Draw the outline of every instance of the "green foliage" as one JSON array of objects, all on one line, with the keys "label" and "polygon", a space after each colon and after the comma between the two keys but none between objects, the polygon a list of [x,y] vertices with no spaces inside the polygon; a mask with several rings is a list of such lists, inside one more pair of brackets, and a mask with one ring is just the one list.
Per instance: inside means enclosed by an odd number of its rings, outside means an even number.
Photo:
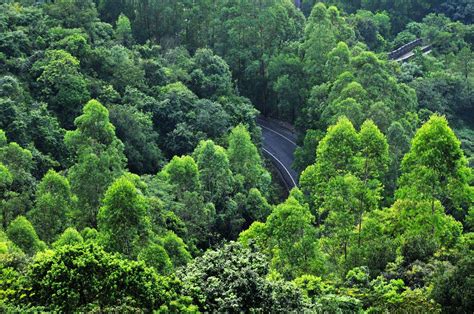
[{"label": "green foliage", "polygon": [[244,206],[244,217],[248,223],[255,221],[264,221],[267,217],[272,211],[271,205],[269,204],[267,200],[258,189],[254,188],[249,190]]},{"label": "green foliage", "polygon": [[365,43],[372,50],[379,51],[385,48],[387,44],[386,39],[390,36],[391,26],[390,15],[386,12],[382,11],[374,14],[370,11],[364,10],[358,10],[351,18],[351,24],[355,26],[356,37]]},{"label": "green foliage", "polygon": [[63,50],[50,50],[46,52],[44,59],[38,61],[34,64],[32,69],[34,73],[38,73],[37,81],[40,83],[39,91],[39,95],[44,101],[48,102],[50,107],[57,115],[64,126],[68,128],[72,126],[72,122],[74,118],[80,111],[81,105],[90,99],[87,81],[79,71],[79,61],[69,53]]},{"label": "green foliage", "polygon": [[171,183],[175,185],[174,187],[175,193],[178,197],[182,197],[185,191],[191,192],[199,191],[200,187],[198,168],[197,164],[191,156],[186,156],[180,157],[176,156],[163,168],[162,172],[163,176]]},{"label": "green foliage", "polygon": [[129,46],[132,44],[133,40],[131,25],[129,18],[125,15],[121,13],[118,17],[116,24],[115,35],[117,41],[125,46]]},{"label": "green foliage", "polygon": [[146,211],[147,207],[146,200],[139,191],[132,180],[126,176],[122,176],[113,183],[106,191],[103,201],[103,205],[100,209],[98,215],[98,225],[106,248],[112,251],[119,252],[126,256],[131,257],[136,256],[137,248],[147,240],[149,227],[149,222],[146,216]]},{"label": "green foliage", "polygon": [[51,310],[66,311],[88,307],[94,304],[100,308],[106,308],[111,306],[126,305],[137,308],[150,310],[155,309],[173,300],[176,296],[176,292],[179,287],[179,282],[171,278],[160,277],[151,269],[146,267],[143,263],[121,259],[117,256],[105,252],[98,246],[91,244],[67,246],[59,248],[55,251],[38,255],[28,269],[27,277],[31,286],[28,300],[32,305],[47,304]]},{"label": "green foliage", "polygon": [[268,255],[269,260],[271,260],[271,267],[287,278],[291,279],[304,274],[321,274],[325,271],[324,266],[324,257],[320,251],[318,242],[316,236],[316,230],[312,224],[314,219],[307,207],[300,204],[295,198],[290,197],[286,202],[277,206],[268,217],[265,223],[256,222],[239,236],[242,243],[248,246],[255,245]]},{"label": "green foliage", "polygon": [[10,223],[6,231],[8,238],[20,248],[24,252],[29,255],[33,255],[38,252],[44,250],[46,247],[45,243],[41,241],[38,237],[34,228],[30,222],[23,216],[19,216]]},{"label": "green foliage", "polygon": [[303,191],[310,193],[312,209],[316,209],[320,207],[323,201],[323,194],[328,184],[328,179],[338,174],[342,175],[354,169],[355,165],[355,156],[358,145],[358,135],[351,122],[346,118],[341,118],[336,125],[330,127],[325,136],[319,143],[316,154],[316,163],[308,167],[301,175],[300,182]]},{"label": "green foliage", "polygon": [[199,180],[202,186],[206,201],[212,202],[217,204],[222,202],[230,191],[233,184],[233,178],[228,158],[225,149],[216,145],[211,140],[207,141],[202,141],[196,148],[193,154],[194,154],[199,171],[198,170]]},{"label": "green foliage", "polygon": [[472,175],[471,170],[468,166],[459,142],[455,134],[449,127],[446,118],[434,115],[417,132],[413,140],[410,152],[405,155],[402,164],[403,174],[400,179],[398,197],[415,200],[431,202],[433,209],[436,200],[441,201],[447,212],[462,222],[473,199],[472,189],[469,185]]},{"label": "green foliage", "polygon": [[193,66],[190,71],[191,87],[198,97],[212,99],[221,96],[226,96],[230,94],[232,89],[232,80],[231,73],[227,64],[222,58],[213,54],[212,50],[208,49],[198,49],[193,57]]},{"label": "green foliage", "polygon": [[57,240],[52,244],[53,248],[57,249],[57,248],[68,245],[73,245],[80,244],[84,242],[84,240],[81,234],[75,229],[71,227],[70,227],[65,230]]},{"label": "green foliage", "polygon": [[73,211],[77,205],[77,199],[72,193],[68,180],[53,170],[49,170],[38,185],[36,193],[36,202],[35,206],[28,214],[32,223],[38,231],[39,237],[50,244],[71,222],[71,218]]},{"label": "green foliage", "polygon": [[97,19],[97,12],[93,1],[91,0],[82,1],[78,0],[60,0],[46,6],[47,13],[52,17],[61,22],[62,25],[69,28],[81,27],[88,28],[92,26],[91,24]]},{"label": "green foliage", "polygon": [[163,156],[158,144],[160,138],[158,133],[153,127],[152,115],[149,113],[144,113],[133,106],[117,105],[110,108],[110,120],[116,128],[117,137],[124,143],[124,153],[128,162],[128,167],[130,171],[140,174],[147,173],[156,173],[163,161]]},{"label": "green foliage", "polygon": [[166,250],[160,244],[151,243],[140,251],[138,255],[138,261],[144,261],[146,265],[155,269],[159,274],[166,275],[172,273],[173,266],[169,256],[168,255]]},{"label": "green foliage", "polygon": [[291,284],[283,281],[271,281],[266,278],[268,267],[265,256],[257,252],[253,252],[249,249],[243,248],[240,244],[232,242],[217,250],[207,252],[190,263],[181,275],[184,285],[184,292],[189,293],[201,311],[303,311],[305,307],[300,291]]},{"label": "green foliage", "polygon": [[343,41],[343,42],[352,41],[354,37],[354,33],[345,20],[340,14],[339,10],[335,6],[327,7],[322,3],[318,3],[313,8],[309,17],[305,30],[305,39],[302,45],[304,52],[304,56],[305,69],[311,77],[312,82],[317,84],[322,83],[325,77],[323,72],[324,66],[328,59],[328,54],[332,49],[336,47],[337,43]]},{"label": "green foliage", "polygon": [[232,130],[228,138],[229,145],[227,151],[231,169],[235,176],[238,183],[242,185],[245,190],[252,188],[257,188],[265,193],[267,190],[270,179],[269,173],[263,168],[262,161],[257,149],[251,140],[249,132],[243,125],[239,125]]},{"label": "green foliage", "polygon": [[167,254],[169,257],[174,268],[179,268],[177,267],[185,266],[189,262],[190,262],[192,258],[190,253],[188,252],[188,248],[181,238],[177,236],[174,232],[168,232],[165,236],[161,238],[162,242]]},{"label": "green foliage", "polygon": [[10,172],[7,167],[6,167],[2,164],[0,164],[0,188],[2,192],[6,190],[12,183],[13,182],[13,178]]},{"label": "green foliage", "polygon": [[80,221],[83,226],[96,226],[96,215],[103,195],[109,184],[122,174],[126,159],[123,153],[123,144],[115,135],[115,128],[109,121],[109,117],[108,110],[95,100],[91,100],[85,106],[83,110],[83,114],[74,120],[77,128],[75,131],[68,131],[65,136],[65,143],[72,152],[76,163],[68,170],[68,178],[71,183],[72,191],[77,195],[79,203],[81,207],[77,215]]},{"label": "green foliage", "polygon": [[22,148],[21,146],[14,142],[7,143],[5,134],[2,130],[0,133],[0,162],[4,167],[2,172],[5,175],[2,190],[1,200],[2,220],[4,231],[10,222],[16,217],[25,213],[31,206],[31,198],[36,179],[32,176],[32,172],[34,165],[32,153],[27,149]]},{"label": "green foliage", "polygon": [[[289,312],[370,313],[469,312],[472,307],[472,234],[474,219],[472,179],[473,131],[472,11],[467,0],[322,1],[254,0],[191,1],[73,0],[42,1],[24,0],[0,4],[0,130],[0,187],[0,205],[3,229],[0,236],[0,312]],[[295,124],[301,147],[296,150],[295,169],[301,173],[300,188],[293,189],[284,203],[260,155],[261,133],[256,117],[260,114]],[[413,57],[402,63],[387,59],[388,52],[418,38],[431,47],[429,55],[415,48]],[[241,244],[225,242],[239,237]],[[173,276],[177,271],[185,286]]]},{"label": "green foliage", "polygon": [[289,198],[286,202],[276,207],[267,219],[265,224],[267,234],[269,238],[269,250],[273,253],[272,264],[281,274],[288,278],[293,278],[305,273],[321,274],[324,270],[323,259],[316,240],[316,231],[312,225],[314,219],[307,207],[301,205],[294,198]]},{"label": "green foliage", "polygon": [[461,250],[461,257],[453,267],[449,267],[446,269],[442,269],[434,276],[434,287],[431,293],[432,298],[441,305],[443,310],[448,313],[453,313],[467,311],[472,307],[472,297],[473,291],[472,284],[474,279],[473,275],[474,259],[472,251],[473,247],[472,233],[466,234],[466,243],[463,250]]},{"label": "green foliage", "polygon": [[333,292],[334,288],[333,286],[326,282],[320,277],[312,275],[307,274],[299,277],[293,280],[296,286],[302,290],[306,297],[310,298],[312,301],[316,301],[323,295],[329,294],[329,293]]}]

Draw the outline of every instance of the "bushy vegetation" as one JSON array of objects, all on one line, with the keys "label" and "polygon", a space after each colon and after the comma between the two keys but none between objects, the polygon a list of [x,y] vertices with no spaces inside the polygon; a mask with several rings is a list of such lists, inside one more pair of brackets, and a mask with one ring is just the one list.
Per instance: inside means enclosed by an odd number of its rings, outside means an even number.
[{"label": "bushy vegetation", "polygon": [[[190,312],[469,313],[474,306],[474,194],[472,169],[474,152],[473,8],[469,1],[392,1],[188,0],[174,1],[89,0],[23,1],[2,1],[0,13],[0,312]],[[255,119],[261,114],[293,124],[299,136],[294,166],[300,175],[299,185],[284,195],[261,153],[261,131]],[[387,53],[419,37],[432,48],[429,55],[416,48],[413,57],[403,63],[389,60]]]}]

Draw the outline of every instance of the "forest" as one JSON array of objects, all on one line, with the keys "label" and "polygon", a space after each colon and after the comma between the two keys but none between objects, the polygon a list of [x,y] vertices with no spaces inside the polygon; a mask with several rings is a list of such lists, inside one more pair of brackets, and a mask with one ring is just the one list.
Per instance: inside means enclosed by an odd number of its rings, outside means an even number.
[{"label": "forest", "polygon": [[[76,312],[231,313],[471,313],[474,309],[474,131],[474,3],[470,0],[61,0],[0,0],[0,313]],[[287,192],[272,162],[262,152],[262,130],[256,121],[261,115],[292,126],[298,135],[293,167],[299,175],[299,185]],[[430,49],[428,54],[417,46],[409,59],[401,62],[391,59],[389,53],[419,38]]]}]

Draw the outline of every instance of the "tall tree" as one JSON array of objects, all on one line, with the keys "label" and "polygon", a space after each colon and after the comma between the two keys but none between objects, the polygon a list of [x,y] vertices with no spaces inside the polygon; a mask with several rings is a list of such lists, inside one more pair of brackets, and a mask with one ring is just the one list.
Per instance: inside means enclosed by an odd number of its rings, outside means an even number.
[{"label": "tall tree", "polygon": [[172,160],[166,165],[160,173],[162,177],[174,186],[174,192],[178,199],[182,197],[185,192],[198,192],[201,188],[201,184],[199,180],[199,176],[198,167],[194,159],[190,156],[181,156],[183,157],[174,156]]},{"label": "tall tree", "polygon": [[49,170],[37,186],[35,207],[28,213],[32,223],[38,231],[40,238],[49,244],[54,241],[58,235],[64,231],[71,222],[71,218],[76,205],[77,198],[72,193],[68,180],[53,170]]},{"label": "tall tree", "polygon": [[257,222],[251,225],[249,229],[240,234],[240,241],[247,245],[252,243],[258,247],[267,254],[271,261],[272,268],[282,275],[287,279],[293,279],[304,274],[319,274],[323,272],[324,260],[319,248],[319,243],[316,236],[316,230],[313,225],[314,221],[314,217],[310,212],[307,206],[301,204],[291,195],[285,202],[275,207],[272,212],[268,217],[265,223]]},{"label": "tall tree", "polygon": [[45,57],[34,64],[32,68],[34,72],[38,73],[39,91],[39,96],[49,104],[49,108],[55,112],[64,127],[68,128],[72,127],[74,119],[80,111],[81,105],[90,98],[88,83],[84,76],[79,72],[80,66],[79,60],[64,50],[50,50],[45,53]]},{"label": "tall tree", "polygon": [[146,215],[147,207],[146,200],[127,176],[123,176],[118,179],[108,188],[103,201],[103,206],[99,209],[98,220],[99,230],[103,236],[106,248],[112,251],[115,251],[129,257],[134,257],[137,253],[137,249],[147,238],[149,229],[148,222]]},{"label": "tall tree", "polygon": [[377,209],[382,197],[383,187],[383,181],[387,172],[389,163],[389,147],[386,138],[372,120],[367,120],[363,123],[359,133],[360,151],[357,160],[358,166],[355,173],[361,181],[362,185],[359,195],[359,201],[360,203],[357,222],[358,228],[358,245],[361,246],[361,237],[364,212]]},{"label": "tall tree", "polygon": [[220,57],[216,55],[209,49],[198,49],[192,59],[193,65],[190,71],[191,84],[191,88],[196,94],[198,96],[202,98],[216,99],[221,96],[229,96],[232,92],[232,75],[226,62]]},{"label": "tall tree", "polygon": [[23,215],[32,207],[33,194],[36,181],[32,174],[35,165],[31,151],[22,147],[14,142],[8,143],[4,132],[0,129],[0,161],[8,172],[4,168],[5,179],[8,183],[11,179],[7,192],[5,189],[1,206],[2,214],[2,221],[4,230],[12,220],[19,215]]},{"label": "tall tree", "polygon": [[[351,174],[347,174],[334,177],[330,179],[320,211],[327,217],[324,221],[323,236],[324,234],[323,244],[336,267],[341,265],[345,266],[349,249],[353,246],[356,241],[356,223],[364,209],[364,204],[360,200],[364,190],[363,184],[358,178]],[[344,258],[341,264],[338,258],[342,255]]]},{"label": "tall tree", "polygon": [[110,123],[108,110],[96,100],[91,100],[84,107],[82,115],[75,119],[76,130],[67,132],[65,136],[65,143],[72,152],[75,163],[68,171],[68,178],[71,183],[72,191],[77,195],[80,206],[80,213],[78,216],[79,224],[83,226],[96,226],[96,217],[100,202],[107,187],[118,177],[123,173],[126,161],[124,154],[124,147],[121,141],[116,137],[114,126]]},{"label": "tall tree", "polygon": [[327,190],[329,180],[333,177],[350,173],[356,169],[356,156],[359,145],[359,138],[357,132],[350,121],[344,117],[339,119],[338,123],[328,128],[326,135],[319,143],[316,154],[316,163],[308,167],[302,174],[300,180],[302,190],[309,193],[311,208],[314,214],[324,201],[324,196]]},{"label": "tall tree", "polygon": [[448,125],[446,118],[434,114],[417,132],[412,142],[410,150],[405,156],[402,162],[402,169],[403,173],[399,181],[399,188],[397,192],[397,198],[402,199],[420,200],[430,201],[434,213],[436,205],[436,201],[440,201],[447,213],[456,217],[459,221],[463,221],[474,199],[474,192],[473,187],[469,185],[472,178],[472,172],[468,165],[459,141],[454,133]]},{"label": "tall tree", "polygon": [[124,14],[120,14],[117,19],[116,24],[115,32],[115,36],[118,42],[123,45],[127,47],[131,46],[132,42],[133,44],[133,39],[131,26],[129,18],[125,15]]},{"label": "tall tree", "polygon": [[236,175],[236,179],[246,190],[254,187],[257,188],[265,194],[267,191],[270,180],[270,176],[263,166],[262,161],[256,146],[253,143],[249,133],[245,126],[239,125],[232,130],[228,139],[229,145],[227,150],[232,172]]},{"label": "tall tree", "polygon": [[340,14],[339,10],[335,6],[328,7],[324,4],[320,2],[314,6],[309,17],[305,30],[305,37],[302,46],[304,53],[304,62],[308,73],[311,77],[312,83],[319,84],[323,82],[324,76],[324,66],[332,49],[336,47],[337,43],[341,41],[348,42],[354,39],[354,33],[345,20]]},{"label": "tall tree", "polygon": [[210,140],[202,141],[194,151],[194,155],[197,162],[199,177],[206,201],[212,202],[216,204],[224,202],[227,194],[231,191],[233,183],[233,178],[229,162],[226,151],[221,147],[215,144]]},{"label": "tall tree", "polygon": [[36,252],[44,250],[46,247],[45,243],[40,240],[34,228],[30,222],[23,216],[19,216],[11,222],[6,231],[7,234],[10,240],[13,242],[28,255],[34,255]]}]

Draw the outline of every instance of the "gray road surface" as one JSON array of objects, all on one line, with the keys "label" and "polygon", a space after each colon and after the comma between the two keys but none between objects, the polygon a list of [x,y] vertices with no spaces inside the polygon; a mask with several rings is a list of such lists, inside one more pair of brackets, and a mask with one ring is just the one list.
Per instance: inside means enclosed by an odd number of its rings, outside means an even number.
[{"label": "gray road surface", "polygon": [[265,119],[260,118],[256,121],[262,130],[262,134],[263,152],[272,162],[279,171],[288,190],[298,185],[298,173],[291,168],[294,160],[294,152],[297,146],[296,143],[296,134],[278,123]]}]

